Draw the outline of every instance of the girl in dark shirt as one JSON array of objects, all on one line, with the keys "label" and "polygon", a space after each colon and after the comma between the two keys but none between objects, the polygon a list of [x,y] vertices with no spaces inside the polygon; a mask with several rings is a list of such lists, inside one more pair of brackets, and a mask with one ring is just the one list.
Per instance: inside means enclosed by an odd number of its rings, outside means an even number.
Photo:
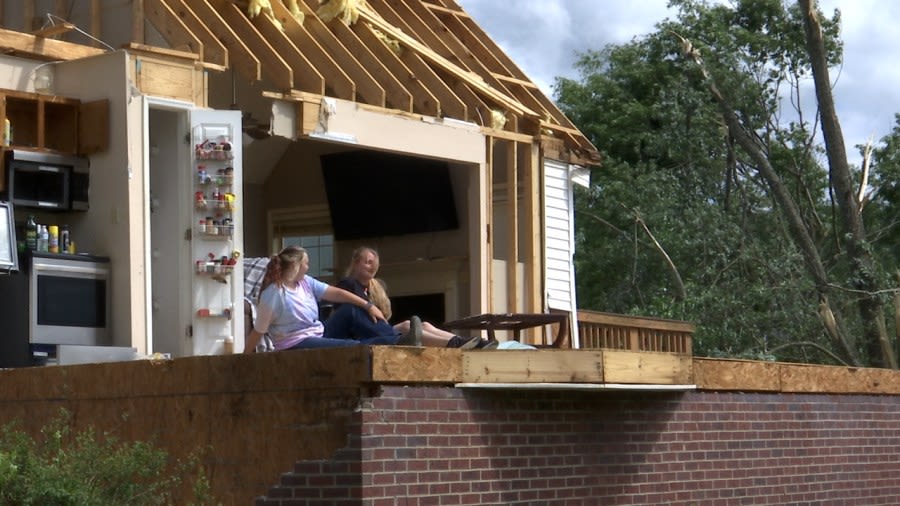
[{"label": "girl in dark shirt", "polygon": [[[365,247],[360,247],[353,252],[350,265],[347,270],[343,279],[335,285],[374,303],[389,321],[392,313],[390,301],[383,283],[376,276],[380,263],[378,254],[373,248]],[[417,316],[413,316],[408,320],[403,321],[394,325],[394,329],[402,335],[421,329],[422,343],[427,346],[446,347],[466,349],[479,348],[493,348],[497,346],[495,342],[490,343],[478,337],[464,338],[439,328],[428,322],[421,322]]]}]

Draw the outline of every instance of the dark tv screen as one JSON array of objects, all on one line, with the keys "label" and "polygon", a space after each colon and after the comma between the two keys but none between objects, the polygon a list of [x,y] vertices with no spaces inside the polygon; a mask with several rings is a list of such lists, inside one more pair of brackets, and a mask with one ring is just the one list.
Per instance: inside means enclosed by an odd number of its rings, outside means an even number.
[{"label": "dark tv screen", "polygon": [[444,162],[373,151],[352,151],[321,155],[321,163],[335,240],[364,239],[451,230],[459,228],[448,164]]}]

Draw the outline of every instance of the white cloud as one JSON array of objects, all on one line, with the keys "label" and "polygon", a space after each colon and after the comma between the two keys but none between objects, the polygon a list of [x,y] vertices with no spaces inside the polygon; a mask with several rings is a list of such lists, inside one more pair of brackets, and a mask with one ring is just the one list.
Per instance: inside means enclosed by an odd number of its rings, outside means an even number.
[{"label": "white cloud", "polygon": [[[611,43],[621,44],[653,31],[656,23],[675,15],[667,10],[667,0],[457,0],[460,4],[517,64],[521,69],[549,95],[556,77],[577,77],[574,66],[577,52],[600,48]],[[845,135],[848,152],[852,161],[857,161],[854,145],[873,137],[876,141],[890,132],[894,122],[894,113],[900,110],[900,31],[895,29],[896,20],[900,19],[900,2],[878,2],[874,0],[823,0],[820,8],[830,18],[835,7],[842,11],[842,36],[845,46],[845,60],[842,68],[831,70],[832,81],[836,81],[835,98]]]}]

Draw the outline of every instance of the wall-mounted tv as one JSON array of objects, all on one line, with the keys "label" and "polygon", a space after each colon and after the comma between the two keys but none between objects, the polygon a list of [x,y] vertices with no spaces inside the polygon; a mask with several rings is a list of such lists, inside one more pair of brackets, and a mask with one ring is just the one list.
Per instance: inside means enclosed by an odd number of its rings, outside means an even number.
[{"label": "wall-mounted tv", "polygon": [[365,239],[459,229],[459,225],[449,169],[446,162],[381,152],[359,150],[322,155],[320,159],[335,240]]},{"label": "wall-mounted tv", "polygon": [[18,271],[18,265],[17,241],[14,220],[14,211],[11,203],[4,201],[0,201],[0,271]]}]

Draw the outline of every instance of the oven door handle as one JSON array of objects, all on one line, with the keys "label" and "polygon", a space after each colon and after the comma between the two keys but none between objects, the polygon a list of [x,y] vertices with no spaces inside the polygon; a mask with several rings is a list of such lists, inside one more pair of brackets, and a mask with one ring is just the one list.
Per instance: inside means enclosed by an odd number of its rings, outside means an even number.
[{"label": "oven door handle", "polygon": [[72,266],[48,265],[35,263],[33,266],[35,273],[51,274],[55,273],[66,274],[86,274],[99,277],[105,277],[106,270],[89,267]]}]

